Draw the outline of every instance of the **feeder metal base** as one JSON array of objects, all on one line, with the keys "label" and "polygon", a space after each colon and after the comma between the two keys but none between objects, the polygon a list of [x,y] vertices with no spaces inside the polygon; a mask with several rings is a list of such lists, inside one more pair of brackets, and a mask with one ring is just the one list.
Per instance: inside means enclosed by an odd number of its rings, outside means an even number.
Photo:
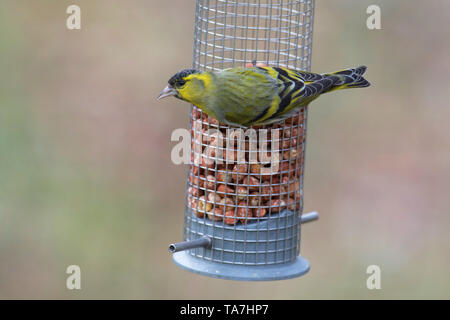
[{"label": "feeder metal base", "polygon": [[309,271],[309,262],[304,258],[299,255],[294,262],[285,264],[264,265],[258,266],[246,265],[224,264],[209,261],[197,258],[191,255],[186,251],[173,253],[173,259],[176,265],[182,268],[195,273],[216,278],[232,280],[247,281],[267,281],[288,279],[301,276]]}]

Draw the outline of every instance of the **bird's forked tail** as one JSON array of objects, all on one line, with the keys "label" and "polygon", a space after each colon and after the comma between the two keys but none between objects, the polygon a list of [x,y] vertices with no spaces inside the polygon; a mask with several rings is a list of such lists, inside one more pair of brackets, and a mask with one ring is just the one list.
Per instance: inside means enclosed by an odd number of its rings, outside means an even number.
[{"label": "bird's forked tail", "polygon": [[368,67],[365,66],[361,66],[356,68],[343,70],[328,74],[331,76],[339,76],[340,79],[335,84],[330,91],[339,90],[339,89],[356,88],[368,87],[371,84],[362,76]]}]

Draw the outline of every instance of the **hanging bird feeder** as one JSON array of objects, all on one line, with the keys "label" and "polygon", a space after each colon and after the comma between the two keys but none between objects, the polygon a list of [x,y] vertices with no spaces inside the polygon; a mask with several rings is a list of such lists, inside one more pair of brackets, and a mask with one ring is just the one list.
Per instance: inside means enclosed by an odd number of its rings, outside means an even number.
[{"label": "hanging bird feeder", "polygon": [[[219,278],[238,280],[276,280],[297,277],[309,271],[309,262],[300,255],[300,227],[302,223],[317,219],[317,212],[302,215],[303,205],[303,182],[306,135],[307,108],[302,108],[298,113],[278,124],[251,128],[235,128],[220,124],[193,105],[190,117],[191,141],[191,163],[188,170],[184,219],[184,241],[169,245],[175,264],[192,272]],[[279,66],[300,70],[310,71],[313,22],[314,0],[293,0],[289,1],[267,0],[197,0],[194,39],[193,67],[200,70],[217,71],[232,67],[259,66]]]}]

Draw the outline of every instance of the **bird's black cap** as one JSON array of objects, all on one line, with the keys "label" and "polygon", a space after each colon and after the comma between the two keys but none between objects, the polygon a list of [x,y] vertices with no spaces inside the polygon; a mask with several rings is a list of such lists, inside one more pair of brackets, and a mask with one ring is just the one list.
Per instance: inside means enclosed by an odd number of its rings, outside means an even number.
[{"label": "bird's black cap", "polygon": [[187,76],[191,74],[198,73],[200,73],[200,71],[196,69],[185,69],[180,71],[170,78],[168,82],[171,86],[175,86],[176,83],[182,81]]}]

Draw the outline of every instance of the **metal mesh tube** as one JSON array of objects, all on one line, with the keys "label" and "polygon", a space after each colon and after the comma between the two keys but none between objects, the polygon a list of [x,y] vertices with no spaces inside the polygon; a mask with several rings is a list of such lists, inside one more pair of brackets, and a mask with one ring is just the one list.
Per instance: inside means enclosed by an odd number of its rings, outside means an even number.
[{"label": "metal mesh tube", "polygon": [[[193,240],[208,236],[213,241],[210,248],[203,247],[190,249],[189,254],[203,260],[233,265],[274,265],[293,262],[299,254],[300,242],[300,218],[303,208],[303,181],[307,110],[303,108],[291,118],[270,126],[239,129],[220,124],[193,105],[190,116],[191,142],[191,164],[188,171],[184,233],[184,241]],[[280,66],[310,71],[314,0],[281,1],[265,0],[232,1],[226,0],[197,0],[194,39],[193,67],[200,70],[217,71],[231,67],[257,65]]]}]

